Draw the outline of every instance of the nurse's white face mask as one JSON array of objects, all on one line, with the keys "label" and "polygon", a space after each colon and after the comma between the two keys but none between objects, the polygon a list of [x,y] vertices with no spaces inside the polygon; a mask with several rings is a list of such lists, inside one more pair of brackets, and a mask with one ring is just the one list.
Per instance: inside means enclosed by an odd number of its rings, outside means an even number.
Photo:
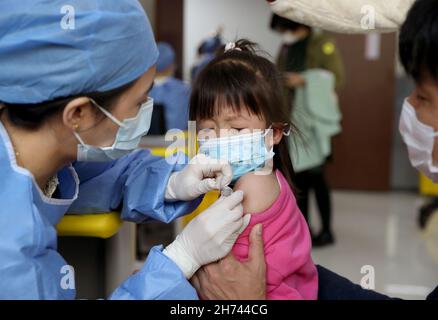
[{"label": "nurse's white face mask", "polygon": [[400,132],[408,148],[409,157],[412,166],[430,178],[433,182],[438,183],[438,167],[434,166],[433,161],[433,152],[435,140],[438,134],[433,128],[423,123],[417,118],[415,109],[409,102],[407,98],[404,103],[399,126]]},{"label": "nurse's white face mask", "polygon": [[119,128],[114,143],[111,147],[97,147],[86,144],[77,132],[73,132],[79,142],[77,154],[77,160],[85,162],[106,162],[115,160],[128,154],[138,148],[142,137],[146,135],[150,129],[153,110],[153,99],[149,98],[140,108],[137,115],[133,118],[125,119],[124,121],[120,121],[117,119],[110,113],[92,100],[91,101],[101,112],[119,126]]}]

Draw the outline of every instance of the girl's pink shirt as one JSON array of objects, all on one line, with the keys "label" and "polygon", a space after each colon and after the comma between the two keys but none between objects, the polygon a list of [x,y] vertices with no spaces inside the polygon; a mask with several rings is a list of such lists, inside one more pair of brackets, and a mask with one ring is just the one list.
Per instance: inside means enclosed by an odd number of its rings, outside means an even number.
[{"label": "girl's pink shirt", "polygon": [[256,224],[263,224],[263,232],[265,256],[267,268],[267,298],[271,300],[316,300],[318,292],[318,280],[317,271],[311,256],[311,238],[307,224],[297,204],[296,199],[287,181],[278,169],[276,175],[279,182],[281,191],[279,196],[270,208],[261,213],[253,214],[249,225],[239,237],[233,248],[233,252],[238,260],[243,261],[248,258],[249,244],[249,233]]}]

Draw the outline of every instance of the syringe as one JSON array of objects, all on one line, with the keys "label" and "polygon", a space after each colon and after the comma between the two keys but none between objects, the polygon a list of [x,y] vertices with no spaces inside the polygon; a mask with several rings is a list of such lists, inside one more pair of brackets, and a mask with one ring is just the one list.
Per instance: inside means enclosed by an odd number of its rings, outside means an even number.
[{"label": "syringe", "polygon": [[228,186],[225,186],[221,191],[221,196],[224,197],[228,197],[233,193],[233,189]]}]

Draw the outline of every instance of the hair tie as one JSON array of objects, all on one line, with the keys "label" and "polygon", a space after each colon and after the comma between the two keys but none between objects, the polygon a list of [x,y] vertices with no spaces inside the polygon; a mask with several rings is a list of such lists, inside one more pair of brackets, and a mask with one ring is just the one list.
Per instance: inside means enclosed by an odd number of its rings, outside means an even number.
[{"label": "hair tie", "polygon": [[225,52],[231,51],[233,50],[242,51],[242,49],[241,49],[237,47],[236,48],[236,43],[234,42],[230,42],[226,44],[225,48]]}]

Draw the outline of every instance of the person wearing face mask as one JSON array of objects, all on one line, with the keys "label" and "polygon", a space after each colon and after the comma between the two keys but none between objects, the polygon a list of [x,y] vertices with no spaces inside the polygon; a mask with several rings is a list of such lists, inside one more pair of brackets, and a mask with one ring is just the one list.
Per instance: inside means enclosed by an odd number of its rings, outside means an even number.
[{"label": "person wearing face mask", "polygon": [[[62,285],[63,270],[67,263],[57,251],[56,226],[68,210],[80,213],[106,212],[121,209],[121,219],[138,223],[154,220],[169,222],[195,209],[204,193],[230,184],[232,174],[230,164],[198,156],[196,165],[184,166],[185,156],[180,153],[167,160],[154,157],[147,150],[137,150],[140,140],[149,131],[154,101],[147,95],[153,83],[158,52],[150,24],[140,4],[135,0],[72,0],[67,7],[64,1],[6,0],[0,3],[0,138],[0,293],[0,299],[75,299],[75,290]],[[238,191],[219,200],[190,223],[168,248],[154,247],[140,271],[130,277],[111,295],[111,299],[197,299],[196,292],[188,281],[201,265],[219,260],[230,251],[237,237],[248,223],[248,218],[242,218],[242,192]]]},{"label": "person wearing face mask", "polygon": [[341,57],[332,38],[325,34],[320,32],[315,32],[310,26],[273,14],[271,20],[271,29],[281,35],[283,44],[277,60],[277,66],[280,72],[284,73],[285,82],[285,86],[289,91],[289,93],[293,92],[295,88],[305,85],[305,79],[298,74],[308,69],[314,69],[318,68],[330,71],[335,75],[337,89],[342,88],[345,81],[344,69]]},{"label": "person wearing face mask", "polygon": [[[340,55],[336,48],[334,40],[325,34],[315,32],[309,26],[286,19],[274,14],[271,21],[271,28],[282,35],[283,43],[277,63],[279,71],[283,73],[286,99],[289,103],[291,117],[296,121],[306,140],[293,138],[292,142],[298,150],[299,156],[292,156],[297,173],[296,180],[297,189],[300,190],[298,200],[301,211],[310,225],[309,214],[309,192],[314,190],[322,223],[321,231],[313,237],[313,246],[323,246],[333,244],[335,240],[331,225],[332,208],[331,204],[330,189],[325,177],[325,163],[331,155],[331,138],[340,132],[340,113],[336,103],[330,103],[329,99],[336,96],[333,91],[340,88],[344,82],[344,69]],[[315,95],[320,99],[314,99],[313,103],[309,102]],[[321,114],[325,112],[327,117],[322,120]],[[324,87],[330,87],[327,91],[320,89]],[[328,81],[329,76],[335,81]],[[328,101],[323,104],[319,101]],[[312,106],[317,109],[312,111]],[[319,89],[311,91],[315,87]]]}]

